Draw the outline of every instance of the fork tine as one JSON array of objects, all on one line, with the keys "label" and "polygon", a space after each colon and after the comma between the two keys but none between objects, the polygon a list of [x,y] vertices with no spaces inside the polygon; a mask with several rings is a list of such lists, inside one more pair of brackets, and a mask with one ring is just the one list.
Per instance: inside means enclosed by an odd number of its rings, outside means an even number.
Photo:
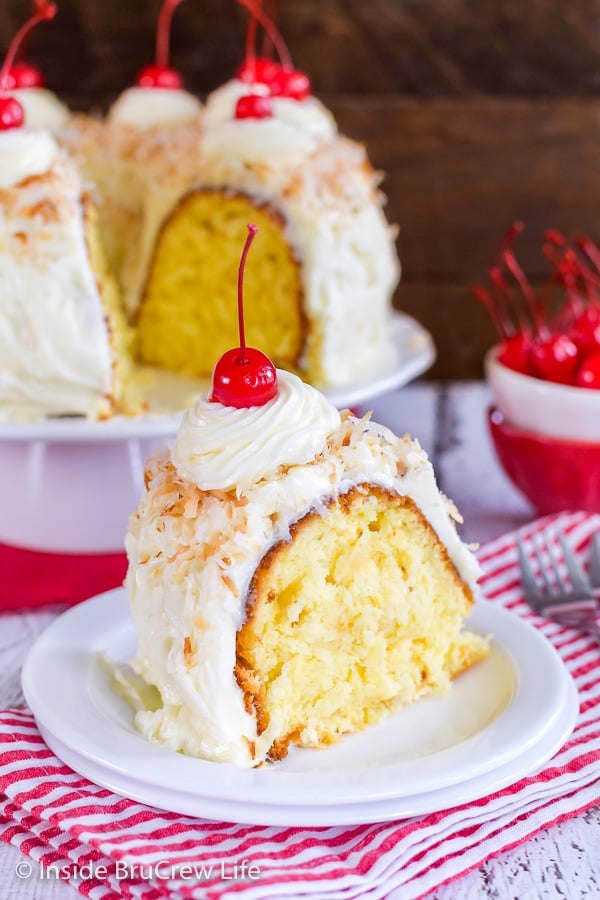
[{"label": "fork tine", "polygon": [[563,555],[569,574],[573,588],[572,592],[574,596],[590,596],[592,593],[592,587],[590,582],[568,546],[562,533],[559,533],[559,539],[562,549]]},{"label": "fork tine", "polygon": [[518,539],[517,544],[521,580],[526,597],[531,605],[535,606],[543,602],[543,595],[537,583],[534,573],[532,565],[528,557],[522,540]]},{"label": "fork tine", "polygon": [[593,587],[600,587],[600,532],[595,534],[592,543],[589,574],[591,583]]},{"label": "fork tine", "polygon": [[[539,572],[543,582],[544,588],[543,592],[545,600],[551,599],[555,591],[555,585],[560,585],[561,581],[555,558],[552,549],[552,544],[551,539],[545,533],[539,533],[532,538],[532,542],[537,559],[539,568]],[[543,556],[544,548],[547,552],[555,581],[553,582],[548,572],[546,562]]]}]

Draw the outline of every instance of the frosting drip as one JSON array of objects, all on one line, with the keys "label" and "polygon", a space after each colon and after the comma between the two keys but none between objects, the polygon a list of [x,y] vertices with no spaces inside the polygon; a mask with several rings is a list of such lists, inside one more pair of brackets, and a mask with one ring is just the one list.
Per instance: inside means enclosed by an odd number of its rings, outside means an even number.
[{"label": "frosting drip", "polygon": [[204,490],[242,490],[260,481],[283,466],[299,465],[308,462],[324,448],[327,437],[340,425],[340,414],[323,395],[291,373],[278,370],[279,394],[263,406],[239,409],[201,399],[186,413],[173,447],[171,458],[180,476]]}]

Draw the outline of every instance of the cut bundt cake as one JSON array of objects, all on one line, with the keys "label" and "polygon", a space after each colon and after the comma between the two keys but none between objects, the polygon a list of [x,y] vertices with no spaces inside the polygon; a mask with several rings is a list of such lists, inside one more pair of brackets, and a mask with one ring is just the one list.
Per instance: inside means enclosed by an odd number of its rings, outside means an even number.
[{"label": "cut bundt cake", "polygon": [[[281,47],[282,64],[248,58],[235,78],[209,96],[204,107],[182,88],[180,77],[168,65],[164,52],[115,103],[104,120],[75,116],[60,136],[99,198],[99,220],[111,268],[121,289],[124,308],[135,335],[135,359],[140,366],[164,369],[188,377],[209,379],[217,359],[235,340],[236,322],[230,298],[237,262],[237,251],[248,220],[257,221],[263,233],[248,282],[248,341],[264,348],[277,364],[324,388],[344,387],[391,372],[398,362],[392,327],[392,297],[399,275],[394,229],[386,221],[378,178],[362,146],[339,135],[332,114],[311,94],[307,76],[294,70]],[[177,5],[166,1],[163,11]]]},{"label": "cut bundt cake", "polygon": [[438,490],[431,465],[418,444],[364,418],[338,412],[323,395],[290,372],[271,373],[243,347],[224,356],[215,367],[212,392],[187,411],[171,451],[164,450],[149,460],[145,475],[146,490],[131,520],[126,544],[129,561],[127,582],[139,647],[131,665],[147,688],[157,691],[157,702],[136,710],[136,726],[152,742],[193,756],[250,767],[286,756],[290,746],[321,747],[368,726],[423,696],[448,691],[452,679],[487,655],[487,640],[462,628],[472,606],[478,564],[458,536],[452,521],[455,511]]}]

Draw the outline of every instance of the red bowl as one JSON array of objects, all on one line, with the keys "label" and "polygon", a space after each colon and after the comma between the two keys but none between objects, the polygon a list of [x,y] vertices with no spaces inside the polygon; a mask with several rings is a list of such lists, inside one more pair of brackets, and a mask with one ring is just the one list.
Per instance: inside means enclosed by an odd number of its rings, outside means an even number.
[{"label": "red bowl", "polygon": [[488,423],[498,458],[505,472],[513,483],[531,502],[541,514],[577,509],[600,512],[600,443],[579,442],[549,437],[517,427],[508,422],[496,408],[492,407],[488,412]]}]

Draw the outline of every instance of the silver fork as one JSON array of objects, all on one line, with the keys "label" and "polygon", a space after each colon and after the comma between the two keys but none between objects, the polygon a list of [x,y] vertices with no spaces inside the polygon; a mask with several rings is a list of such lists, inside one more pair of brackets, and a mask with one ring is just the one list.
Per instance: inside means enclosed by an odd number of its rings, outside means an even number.
[{"label": "silver fork", "polygon": [[535,612],[566,627],[581,629],[591,634],[600,642],[600,625],[597,618],[598,603],[593,594],[593,589],[589,579],[580,566],[568,546],[562,534],[557,534],[562,551],[562,557],[568,573],[563,573],[559,556],[552,532],[548,530],[532,537],[531,542],[534,557],[537,564],[537,571],[521,539],[517,544],[522,584],[527,601]]},{"label": "silver fork", "polygon": [[598,590],[600,587],[600,532],[597,532],[593,537],[590,555],[589,577],[593,588]]}]

